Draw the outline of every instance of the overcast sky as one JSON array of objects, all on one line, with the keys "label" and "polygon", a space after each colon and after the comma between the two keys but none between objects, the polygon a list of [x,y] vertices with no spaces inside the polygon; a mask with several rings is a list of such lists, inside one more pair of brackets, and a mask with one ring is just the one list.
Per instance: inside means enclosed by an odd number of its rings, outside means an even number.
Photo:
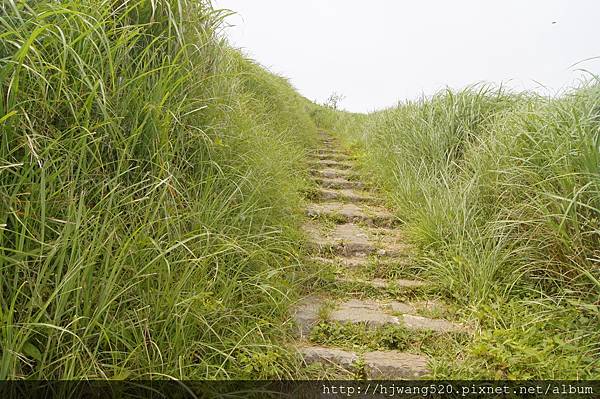
[{"label": "overcast sky", "polygon": [[479,81],[503,82],[516,89],[540,89],[541,83],[549,93],[574,85],[582,74],[578,67],[600,75],[600,60],[591,60],[572,67],[576,63],[588,58],[600,56],[600,0],[367,0],[214,0],[215,7],[234,10],[238,14],[227,19],[232,26],[225,31],[233,44],[274,72],[287,77],[305,97],[322,102],[334,91],[346,96],[341,106],[349,110],[365,112],[394,105],[398,101],[432,94],[445,87],[460,88]]}]

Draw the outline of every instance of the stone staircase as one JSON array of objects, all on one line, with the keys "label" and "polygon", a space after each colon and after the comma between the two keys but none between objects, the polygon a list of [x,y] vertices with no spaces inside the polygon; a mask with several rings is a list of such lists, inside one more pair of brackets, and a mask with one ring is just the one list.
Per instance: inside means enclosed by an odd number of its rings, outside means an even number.
[{"label": "stone staircase", "polygon": [[352,157],[338,147],[334,139],[323,134],[321,148],[314,153],[312,174],[319,187],[312,197],[314,202],[307,207],[307,221],[304,226],[313,262],[317,267],[335,271],[336,276],[325,291],[308,293],[294,308],[294,316],[298,329],[297,349],[307,366],[317,365],[326,369],[336,370],[334,376],[344,375],[351,378],[384,379],[413,379],[425,377],[430,373],[430,359],[417,348],[408,350],[356,347],[350,344],[339,346],[315,343],[312,334],[318,326],[337,325],[342,330],[356,326],[365,331],[392,328],[407,336],[423,334],[441,338],[449,334],[463,334],[468,331],[465,326],[438,316],[444,314],[446,307],[434,294],[429,293],[430,285],[409,275],[398,279],[397,274],[410,264],[410,249],[398,228],[398,221],[393,214],[382,206],[377,194],[360,181],[353,169],[354,163]]}]

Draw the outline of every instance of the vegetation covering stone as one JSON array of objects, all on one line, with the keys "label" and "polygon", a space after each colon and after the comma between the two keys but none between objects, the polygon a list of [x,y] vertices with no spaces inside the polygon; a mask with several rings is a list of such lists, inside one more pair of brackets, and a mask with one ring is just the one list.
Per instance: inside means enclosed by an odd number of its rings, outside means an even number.
[{"label": "vegetation covering stone", "polygon": [[[350,328],[337,330],[337,337],[327,336],[335,332],[335,325],[348,326],[355,325],[376,330],[392,326],[405,334],[417,331],[420,338],[421,331],[436,333],[464,332],[464,327],[448,320],[430,318],[416,314],[421,310],[431,310],[433,301],[421,301],[414,304],[387,300],[338,298],[326,291],[321,293],[308,295],[294,307],[294,318],[298,328],[299,352],[307,366],[316,363],[335,366],[352,373],[370,378],[420,378],[430,373],[427,355],[396,351],[371,351],[357,353],[342,347],[321,346],[319,342],[309,342],[319,336],[318,341],[337,342],[354,339]],[[339,294],[344,291],[343,284],[359,287],[366,286],[376,289],[419,289],[427,285],[424,281],[403,279],[361,278],[356,276],[357,270],[368,267],[370,261],[369,256],[387,259],[404,258],[411,247],[403,243],[403,235],[393,225],[394,216],[384,208],[363,205],[360,197],[345,196],[346,202],[317,202],[307,205],[307,216],[313,220],[304,224],[304,230],[313,253],[312,262],[318,267],[339,266],[339,274],[333,281]],[[316,151],[318,157],[323,160],[322,154],[339,155],[340,151],[327,148],[335,146],[334,141],[324,136],[323,149]],[[327,187],[322,179],[316,178],[317,183]],[[340,181],[349,181],[343,176],[335,176]],[[368,197],[375,198],[375,193],[368,193]],[[324,171],[330,171],[324,163]],[[323,174],[312,172],[316,177]],[[326,326],[333,322],[331,329]],[[383,225],[388,227],[372,227]]]}]

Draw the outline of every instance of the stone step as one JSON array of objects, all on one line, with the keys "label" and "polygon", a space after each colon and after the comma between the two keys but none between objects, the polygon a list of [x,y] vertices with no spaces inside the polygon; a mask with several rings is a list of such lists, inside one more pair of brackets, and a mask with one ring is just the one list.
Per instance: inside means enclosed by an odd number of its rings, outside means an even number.
[{"label": "stone step", "polygon": [[[380,302],[372,300],[351,299],[344,302],[335,304],[334,308],[328,312],[327,321],[334,322],[356,324],[365,324],[370,327],[375,328],[390,325],[397,325],[413,331],[430,331],[440,333],[455,333],[468,331],[465,326],[443,319],[434,319],[414,314],[421,310],[432,310],[428,306],[441,306],[429,301],[421,301],[413,303],[407,303],[395,301]],[[300,337],[308,337],[312,328],[320,321],[320,312],[325,303],[325,299],[313,296],[309,296],[300,301],[294,308],[294,317]]]},{"label": "stone step", "polygon": [[[414,312],[418,306],[399,302],[395,302],[381,303],[369,300],[361,300],[353,299],[339,305],[330,315],[330,320],[345,323],[365,323],[371,326],[381,326],[389,324],[396,324],[401,325],[410,330],[424,330],[444,333],[465,331],[465,326],[442,319],[433,319],[417,315],[407,313],[399,312],[399,310],[406,312]],[[391,312],[403,314],[397,315],[391,314]]]},{"label": "stone step", "polygon": [[350,162],[341,161],[325,159],[319,159],[321,160],[316,160],[311,163],[317,167],[330,167],[340,169],[349,169],[353,167],[353,164]]},{"label": "stone step", "polygon": [[335,189],[359,189],[364,186],[362,182],[357,181],[353,181],[343,178],[323,178],[319,177],[314,179],[320,186],[324,188]]},{"label": "stone step", "polygon": [[357,353],[335,348],[330,348],[318,346],[299,346],[297,349],[307,365],[318,363],[326,366],[330,366],[342,369],[351,373],[358,373],[361,362],[367,378],[375,380],[416,379],[428,375],[430,371],[427,365],[429,360],[425,356],[395,351],[380,351],[368,352],[361,355]]},{"label": "stone step", "polygon": [[364,300],[352,299],[345,302],[338,304],[336,308],[329,314],[328,320],[336,322],[353,324],[364,323],[372,327],[378,327],[390,324],[400,324],[400,321],[398,317],[384,311],[381,305],[377,302],[370,300]]},{"label": "stone step", "polygon": [[351,171],[347,169],[326,168],[324,169],[313,169],[310,171],[312,175],[317,176],[324,178],[344,178],[348,179],[354,175]]},{"label": "stone step", "polygon": [[325,154],[340,155],[338,154],[348,155],[348,153],[338,147],[329,146],[325,146],[315,150],[314,153],[319,154]]},{"label": "stone step", "polygon": [[423,288],[429,285],[423,281],[406,279],[390,279],[392,280],[378,278],[368,279],[363,279],[347,277],[348,276],[342,277],[341,276],[336,278],[336,282],[353,285],[362,286],[369,286],[378,289],[388,289],[392,288],[407,289]]},{"label": "stone step", "polygon": [[373,263],[383,266],[389,266],[401,264],[402,265],[407,265],[410,263],[405,253],[401,253],[405,256],[400,256],[396,258],[391,257],[375,258],[364,256],[357,256],[325,258],[316,256],[310,259],[316,264],[331,265],[336,265],[350,269],[359,269],[368,267]]},{"label": "stone step", "polygon": [[357,364],[359,357],[356,353],[334,348],[330,348],[318,346],[297,346],[297,350],[303,359],[306,365],[311,365],[317,363],[327,366],[331,366],[343,369],[343,370],[352,372],[355,364]]},{"label": "stone step", "polygon": [[311,330],[318,321],[319,319],[319,311],[324,304],[324,300],[315,296],[308,296],[301,299],[293,308],[293,317],[296,324],[297,331],[297,335],[302,338],[307,338]]},{"label": "stone step", "polygon": [[317,193],[318,197],[322,200],[328,201],[333,200],[337,200],[349,202],[376,203],[380,201],[377,198],[370,195],[362,192],[349,189],[334,190],[332,189],[319,189]]},{"label": "stone step", "polygon": [[365,353],[363,357],[366,377],[373,380],[418,379],[430,374],[430,370],[428,367],[428,360],[425,356],[395,351],[376,351]]},{"label": "stone step", "polygon": [[316,153],[311,156],[315,159],[323,160],[342,161],[349,161],[353,159],[351,156],[343,153]]},{"label": "stone step", "polygon": [[408,247],[397,237],[398,232],[394,230],[389,230],[390,235],[380,235],[381,229],[370,229],[364,228],[353,223],[348,223],[336,225],[331,231],[324,232],[319,224],[312,222],[306,222],[302,227],[304,232],[309,237],[308,243],[311,249],[317,254],[333,254],[342,255],[346,257],[365,257],[368,255],[374,255],[383,258],[400,258],[408,254]]},{"label": "stone step", "polygon": [[360,206],[352,203],[330,202],[328,203],[312,204],[307,207],[307,215],[311,217],[325,217],[333,219],[337,221],[352,222],[362,222],[368,225],[387,226],[392,226],[397,219],[396,217],[383,208],[377,207]]},{"label": "stone step", "polygon": [[367,254],[372,253],[377,250],[369,240],[367,233],[357,225],[349,223],[349,224],[336,225],[334,229],[326,234],[323,234],[315,224],[306,223],[303,227],[304,232],[309,235],[310,239],[308,243],[316,253],[334,253],[348,255]]}]

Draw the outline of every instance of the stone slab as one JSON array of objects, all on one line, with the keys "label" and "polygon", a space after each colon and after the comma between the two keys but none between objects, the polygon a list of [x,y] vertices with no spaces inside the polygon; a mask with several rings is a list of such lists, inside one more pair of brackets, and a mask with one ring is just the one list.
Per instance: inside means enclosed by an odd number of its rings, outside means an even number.
[{"label": "stone slab", "polygon": [[393,279],[391,280],[378,278],[368,279],[356,279],[349,277],[340,277],[336,280],[343,283],[354,283],[371,286],[371,287],[381,289],[386,289],[391,287],[406,288],[418,288],[423,287],[427,285],[425,282],[417,280],[399,279]]},{"label": "stone slab", "polygon": [[296,323],[297,332],[300,337],[304,337],[308,336],[311,330],[318,321],[319,319],[319,310],[323,304],[323,300],[314,296],[310,296],[304,298],[293,307],[293,316]]},{"label": "stone slab", "polygon": [[417,379],[425,376],[430,373],[428,366],[428,359],[424,356],[394,351],[377,351],[364,354],[365,370],[368,378],[377,380],[396,379]]},{"label": "stone slab", "polygon": [[331,348],[316,346],[302,346],[297,348],[298,351],[307,365],[318,363],[329,365],[333,365],[347,369],[351,368],[359,359],[358,355],[355,353],[335,348]]},{"label": "stone slab", "polygon": [[307,208],[307,212],[308,216],[315,217],[320,216],[331,217],[337,219],[342,219],[348,222],[363,222],[369,225],[380,225],[391,226],[396,220],[395,216],[383,209],[378,207],[360,206],[354,203],[334,202],[326,202],[328,203],[310,204]]},{"label": "stone slab", "polygon": [[311,174],[325,178],[347,178],[353,175],[348,169],[339,169],[328,167],[328,168],[316,170],[311,170]]},{"label": "stone slab", "polygon": [[316,178],[315,180],[320,186],[324,188],[345,189],[358,189],[364,186],[361,182],[348,180],[343,178]]},{"label": "stone slab", "polygon": [[339,169],[348,169],[353,167],[351,166],[353,166],[351,162],[335,160],[325,159],[320,159],[312,162],[313,165],[324,167],[331,167]]},{"label": "stone slab", "polygon": [[377,302],[368,300],[357,300],[353,299],[339,305],[335,310],[331,312],[329,318],[331,321],[335,321],[343,323],[365,323],[370,326],[381,326],[389,324],[399,324],[400,322],[398,318],[383,311]]}]

